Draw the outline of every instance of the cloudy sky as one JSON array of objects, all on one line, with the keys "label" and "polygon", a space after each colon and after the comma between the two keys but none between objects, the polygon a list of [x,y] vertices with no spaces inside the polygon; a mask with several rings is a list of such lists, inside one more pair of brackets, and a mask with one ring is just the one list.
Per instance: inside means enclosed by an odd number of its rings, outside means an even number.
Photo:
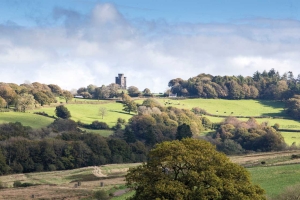
[{"label": "cloudy sky", "polygon": [[0,82],[12,82],[20,84],[26,82],[39,82],[48,84],[53,83],[69,90],[93,84],[99,86],[113,83],[118,73],[124,73],[127,78],[127,84],[136,86],[141,90],[147,87],[153,92],[164,92],[167,88],[168,81],[174,78],[188,79],[201,73],[209,73],[213,75],[248,75],[252,76],[255,71],[269,70],[273,68],[281,73],[292,71],[296,77],[300,72],[300,1],[296,0],[148,0],[113,0],[107,1],[89,0],[0,0]]}]

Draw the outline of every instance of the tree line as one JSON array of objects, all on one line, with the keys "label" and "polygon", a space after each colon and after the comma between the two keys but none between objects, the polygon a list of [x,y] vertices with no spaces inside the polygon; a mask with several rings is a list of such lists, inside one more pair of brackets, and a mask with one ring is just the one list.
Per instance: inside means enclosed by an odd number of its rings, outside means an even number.
[{"label": "tree line", "polygon": [[147,148],[142,142],[138,142],[128,144],[123,139],[113,137],[107,138],[94,134],[81,132],[77,127],[77,123],[72,120],[59,118],[46,128],[35,130],[29,127],[23,126],[20,122],[4,124],[0,125],[0,174],[13,173],[48,171],[70,169],[78,168],[88,166],[99,165],[111,163],[124,163],[141,162],[146,161]]},{"label": "tree line", "polygon": [[46,85],[48,84],[44,84],[37,82],[20,84],[20,85],[13,83],[6,83],[0,82],[0,108],[8,108],[12,106],[16,109],[14,110],[24,112],[28,109],[31,109],[37,106],[41,106],[46,105],[52,103],[56,103],[57,101],[56,97],[59,97],[67,102],[73,99],[73,95],[69,91],[61,89],[58,85],[52,84]]},{"label": "tree line", "polygon": [[256,71],[252,76],[215,76],[203,73],[191,78],[184,80],[180,78],[173,79],[169,81],[168,86],[171,88],[166,92],[176,94],[179,96],[188,96],[204,98],[213,98],[236,99],[260,99],[283,100],[289,99],[296,94],[300,94],[300,75],[298,75],[296,79],[291,71],[282,75],[281,76],[277,70],[272,69],[269,71],[264,70],[263,72]]},{"label": "tree line", "polygon": [[[103,85],[99,87],[95,85],[91,84],[86,87],[81,87],[76,91],[78,96],[79,95],[83,97],[83,98],[90,99],[100,99],[115,98],[120,97],[124,94],[124,90],[120,90],[120,85],[113,83],[112,83],[108,85]],[[148,97],[152,95],[150,89],[146,88],[141,92],[136,86],[131,86],[126,89],[127,94],[132,97],[144,96],[148,96]]]}]

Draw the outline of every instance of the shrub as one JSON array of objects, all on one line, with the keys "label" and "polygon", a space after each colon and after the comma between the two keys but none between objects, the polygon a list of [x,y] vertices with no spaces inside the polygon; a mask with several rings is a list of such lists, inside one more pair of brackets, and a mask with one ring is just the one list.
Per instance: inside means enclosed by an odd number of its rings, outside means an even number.
[{"label": "shrub", "polygon": [[194,107],[193,109],[192,107],[192,112],[194,112],[196,114],[207,114],[207,111],[203,109],[198,107]]},{"label": "shrub", "polygon": [[98,200],[108,200],[110,198],[106,191],[102,190],[97,190],[99,191],[94,192],[93,197],[97,199]]},{"label": "shrub", "polygon": [[291,159],[296,159],[300,158],[300,155],[296,155],[294,153],[291,157]]},{"label": "shrub", "polygon": [[277,130],[281,127],[280,126],[278,123],[275,123],[273,126],[274,129]]},{"label": "shrub", "polygon": [[56,116],[60,118],[67,119],[71,117],[71,115],[69,111],[65,106],[61,105],[60,105],[58,106],[57,106],[55,110]]},{"label": "shrub", "polygon": [[96,130],[101,129],[109,129],[109,127],[105,122],[93,121],[91,125],[90,126],[91,129],[98,129]]},{"label": "shrub", "polygon": [[22,183],[19,181],[14,181],[13,186],[14,187],[21,187]]}]

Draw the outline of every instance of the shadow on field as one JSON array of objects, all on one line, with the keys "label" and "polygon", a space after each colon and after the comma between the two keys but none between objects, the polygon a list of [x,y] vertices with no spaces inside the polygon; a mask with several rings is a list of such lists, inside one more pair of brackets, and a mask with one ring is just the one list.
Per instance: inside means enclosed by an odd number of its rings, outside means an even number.
[{"label": "shadow on field", "polygon": [[258,102],[266,107],[270,107],[276,109],[283,109],[280,112],[276,113],[262,113],[262,115],[267,116],[274,117],[278,116],[279,117],[289,118],[289,117],[286,113],[284,109],[285,107],[285,103],[282,101],[266,100],[258,100]]},{"label": "shadow on field", "polygon": [[132,115],[132,116],[136,114],[131,113],[129,114],[128,112],[120,111],[113,110],[109,110],[110,112],[114,112],[123,114]]},{"label": "shadow on field", "polygon": [[90,174],[83,174],[79,175],[74,175],[66,177],[66,179],[71,180],[73,180],[70,182],[85,181],[92,181],[101,180],[101,178],[94,176],[96,175]]}]

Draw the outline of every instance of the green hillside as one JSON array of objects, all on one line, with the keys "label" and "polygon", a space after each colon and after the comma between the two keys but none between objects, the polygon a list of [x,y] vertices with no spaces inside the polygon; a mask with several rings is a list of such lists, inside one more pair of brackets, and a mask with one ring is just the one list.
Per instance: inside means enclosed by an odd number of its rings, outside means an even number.
[{"label": "green hillside", "polygon": [[0,112],[0,123],[19,122],[21,122],[23,125],[30,126],[33,128],[40,128],[45,127],[52,123],[55,120],[52,118],[50,118],[39,115],[33,114],[33,111],[31,111],[27,113],[17,112]]}]

